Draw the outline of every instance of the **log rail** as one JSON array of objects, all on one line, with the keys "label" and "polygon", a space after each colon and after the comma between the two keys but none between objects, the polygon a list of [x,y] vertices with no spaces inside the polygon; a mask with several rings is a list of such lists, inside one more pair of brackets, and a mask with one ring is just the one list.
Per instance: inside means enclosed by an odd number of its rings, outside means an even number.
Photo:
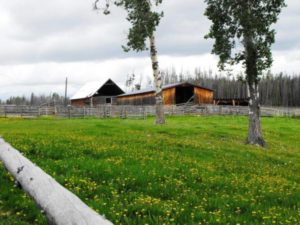
[{"label": "log rail", "polygon": [[37,204],[45,215],[48,220],[49,224],[56,225],[112,225],[112,223],[107,220],[102,216],[98,214],[79,199],[77,196],[66,189],[40,168],[34,164],[20,153],[20,152],[7,143],[0,137],[0,161],[2,161],[6,169],[12,174],[16,181],[22,188]]}]

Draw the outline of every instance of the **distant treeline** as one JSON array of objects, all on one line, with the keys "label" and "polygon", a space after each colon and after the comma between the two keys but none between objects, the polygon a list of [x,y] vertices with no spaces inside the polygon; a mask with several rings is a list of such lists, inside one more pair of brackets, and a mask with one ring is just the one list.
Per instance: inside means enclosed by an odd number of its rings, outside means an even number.
[{"label": "distant treeline", "polygon": [[[211,71],[207,71],[195,70],[194,74],[190,74],[178,73],[173,70],[171,71],[162,71],[163,79],[163,83],[168,84],[186,81],[206,87],[214,90],[214,97],[220,99],[243,98],[247,98],[247,87],[245,82],[241,76],[237,77],[224,76],[218,75],[214,75]],[[277,74],[272,74],[268,73],[262,77],[259,86],[261,104],[267,106],[300,106],[300,76],[294,76],[284,75],[283,73]]]},{"label": "distant treeline", "polygon": [[[214,97],[218,99],[247,98],[247,88],[246,84],[243,80],[242,76],[238,77],[223,76],[216,74],[214,74],[210,71],[195,70],[194,74],[186,73],[178,73],[174,70],[170,71],[164,70],[166,71],[162,71],[163,79],[163,84],[169,84],[186,81],[209,88],[214,90]],[[300,106],[300,76],[292,76],[281,74],[272,74],[268,73],[262,77],[259,87],[261,104],[267,106],[283,106],[287,107]],[[16,96],[17,97],[11,97],[7,100],[3,102],[0,101],[0,104],[27,105],[39,106],[40,105],[65,105],[65,98],[56,93],[47,96],[45,95],[36,95],[32,93],[29,98]],[[141,88],[141,80],[139,80],[137,85],[134,78],[131,82],[136,90]],[[67,104],[69,103],[69,99],[67,99]]]},{"label": "distant treeline", "polygon": [[0,101],[0,103],[10,105],[24,105],[39,106],[46,105],[50,106],[55,105],[64,105],[69,103],[69,99],[66,99],[65,101],[65,97],[60,95],[56,93],[50,94],[52,95],[35,95],[33,92],[28,99],[24,96],[13,96],[3,102]]}]

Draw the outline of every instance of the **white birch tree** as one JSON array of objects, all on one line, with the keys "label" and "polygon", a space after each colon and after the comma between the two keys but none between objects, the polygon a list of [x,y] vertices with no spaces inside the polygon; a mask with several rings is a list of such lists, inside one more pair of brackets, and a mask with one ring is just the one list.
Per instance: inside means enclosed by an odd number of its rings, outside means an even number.
[{"label": "white birch tree", "polygon": [[[162,0],[116,0],[112,2],[118,7],[121,7],[126,10],[127,14],[127,20],[131,23],[131,27],[127,36],[127,44],[123,46],[123,50],[127,52],[131,50],[139,52],[142,51],[149,50],[152,64],[153,75],[154,79],[155,90],[156,110],[156,124],[165,124],[165,119],[163,103],[162,78],[159,67],[158,57],[155,34],[156,29],[164,13],[155,11],[155,7],[159,6],[162,2]],[[95,9],[101,9],[100,3],[104,3],[104,14],[109,14],[110,0],[96,0],[94,6]]]}]

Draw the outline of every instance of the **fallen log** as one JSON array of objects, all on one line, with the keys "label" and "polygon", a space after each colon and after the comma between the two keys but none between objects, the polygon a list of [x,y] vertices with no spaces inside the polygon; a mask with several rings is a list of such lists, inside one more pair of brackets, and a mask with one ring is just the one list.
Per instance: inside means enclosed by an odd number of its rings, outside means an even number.
[{"label": "fallen log", "polygon": [[45,215],[48,220],[49,224],[58,225],[111,225],[113,224],[98,214],[81,201],[77,196],[66,189],[40,168],[34,164],[1,138],[0,139],[0,159],[6,168],[14,177],[16,181],[28,195],[32,197]]}]

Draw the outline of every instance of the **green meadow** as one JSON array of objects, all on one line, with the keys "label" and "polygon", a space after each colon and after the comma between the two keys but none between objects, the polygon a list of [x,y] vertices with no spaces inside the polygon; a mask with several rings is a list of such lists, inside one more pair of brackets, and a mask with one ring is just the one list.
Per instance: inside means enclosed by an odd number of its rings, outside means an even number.
[{"label": "green meadow", "polygon": [[[300,118],[262,118],[263,133],[268,145],[267,150],[244,144],[247,132],[247,118],[238,116],[182,116],[167,118],[167,124],[163,126],[154,125],[154,117],[146,120],[96,119],[62,119],[46,118],[36,119],[6,118],[0,119],[0,134],[3,138],[53,177],[61,184],[79,196],[85,203],[116,224],[146,225],[178,224],[182,225],[205,224],[300,224]],[[18,225],[47,224],[43,215],[32,200],[21,190],[14,187],[13,179],[0,162],[0,225]]]}]

